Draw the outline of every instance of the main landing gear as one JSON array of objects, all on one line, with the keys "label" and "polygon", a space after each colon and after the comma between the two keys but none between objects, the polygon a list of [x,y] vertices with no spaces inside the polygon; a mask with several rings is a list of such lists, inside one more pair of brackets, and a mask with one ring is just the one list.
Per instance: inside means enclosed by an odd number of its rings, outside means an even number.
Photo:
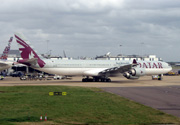
[{"label": "main landing gear", "polygon": [[111,82],[111,79],[110,78],[106,78],[96,77],[91,78],[87,77],[85,78],[84,79],[83,77],[82,82]]}]

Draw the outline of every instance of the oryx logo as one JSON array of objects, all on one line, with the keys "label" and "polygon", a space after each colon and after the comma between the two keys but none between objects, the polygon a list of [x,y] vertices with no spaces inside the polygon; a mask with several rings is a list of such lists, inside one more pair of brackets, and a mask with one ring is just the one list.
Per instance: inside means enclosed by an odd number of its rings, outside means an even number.
[{"label": "oryx logo", "polygon": [[28,59],[37,58],[37,62],[38,64],[41,68],[44,67],[45,63],[43,60],[41,60],[34,50],[29,46],[26,42],[16,35],[15,35],[17,43],[19,44],[19,50],[22,58],[24,59]]}]

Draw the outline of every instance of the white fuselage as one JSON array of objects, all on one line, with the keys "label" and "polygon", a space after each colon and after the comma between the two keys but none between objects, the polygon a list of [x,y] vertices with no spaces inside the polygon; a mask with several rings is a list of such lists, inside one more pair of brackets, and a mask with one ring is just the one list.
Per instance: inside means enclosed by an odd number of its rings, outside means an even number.
[{"label": "white fuselage", "polygon": [[[107,69],[115,67],[119,67],[127,65],[132,64],[132,61],[120,61],[102,60],[57,60],[45,59],[47,60],[42,60],[46,63],[44,67],[42,68],[41,69],[38,65],[31,67],[38,70],[52,74],[62,75],[71,76],[98,76],[99,72],[100,72]],[[152,75],[163,74],[168,72],[172,70],[171,65],[170,67],[167,63],[159,61],[139,61],[137,66],[136,68],[144,70],[146,74],[144,75]],[[122,73],[122,72],[117,74],[115,76],[123,74]],[[108,75],[111,76],[111,74]]]}]

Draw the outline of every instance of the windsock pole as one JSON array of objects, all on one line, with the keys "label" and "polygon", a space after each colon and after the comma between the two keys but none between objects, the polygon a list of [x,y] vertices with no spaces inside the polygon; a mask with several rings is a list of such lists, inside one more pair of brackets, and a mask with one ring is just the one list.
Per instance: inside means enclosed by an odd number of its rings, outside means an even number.
[{"label": "windsock pole", "polygon": [[40,119],[42,122],[42,116],[41,114]]},{"label": "windsock pole", "polygon": [[47,113],[45,116],[45,121],[47,121]]}]

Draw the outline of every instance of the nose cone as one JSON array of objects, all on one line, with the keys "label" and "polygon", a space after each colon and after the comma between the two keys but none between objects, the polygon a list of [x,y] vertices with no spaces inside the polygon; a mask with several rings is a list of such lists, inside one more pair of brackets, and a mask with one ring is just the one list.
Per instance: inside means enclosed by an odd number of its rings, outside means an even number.
[{"label": "nose cone", "polygon": [[173,70],[172,69],[171,65],[170,67],[169,65],[169,71]]}]

